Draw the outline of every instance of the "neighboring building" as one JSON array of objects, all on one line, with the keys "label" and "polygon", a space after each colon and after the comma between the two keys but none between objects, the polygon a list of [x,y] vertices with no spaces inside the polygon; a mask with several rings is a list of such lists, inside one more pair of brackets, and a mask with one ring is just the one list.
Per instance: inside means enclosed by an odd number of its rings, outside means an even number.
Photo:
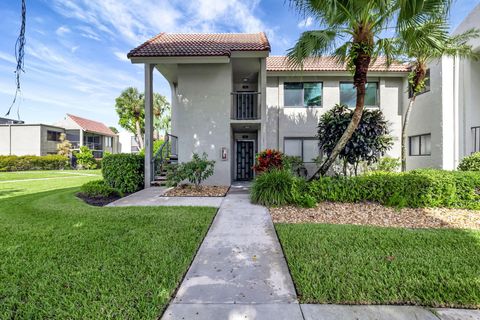
[{"label": "neighboring building", "polygon": [[137,153],[141,150],[140,149],[134,135],[131,133],[127,131],[120,131],[119,134],[120,150],[118,150],[122,153]]},{"label": "neighboring building", "polygon": [[68,114],[63,120],[56,123],[56,125],[65,128],[67,139],[71,142],[73,150],[78,150],[83,145],[87,146],[92,151],[95,158],[102,158],[104,153],[104,152],[115,153],[119,153],[119,144],[118,135],[114,133],[111,129],[104,124],[100,122]]},{"label": "neighboring building", "polygon": [[81,145],[86,145],[92,150],[96,158],[102,158],[105,151],[113,153],[119,153],[118,136],[102,123],[86,119],[71,115],[67,115],[64,120],[55,125],[37,124],[0,124],[0,155],[44,155],[57,153],[57,145],[60,141],[60,136],[63,132],[67,135],[67,139],[71,142],[74,150],[78,150]]},{"label": "neighboring building", "polygon": [[17,120],[6,118],[0,117],[0,124],[22,124],[25,122],[21,120]]},{"label": "neighboring building", "polygon": [[[424,93],[417,97],[411,115],[407,133],[409,137],[409,155],[407,159],[407,168],[411,169],[423,167],[431,167],[451,170],[456,169],[460,161],[464,157],[480,150],[480,61],[447,57],[444,57],[438,61],[434,61],[429,64],[427,87]],[[480,4],[474,9],[456,29],[452,34],[459,34],[473,28],[480,29]],[[476,53],[480,51],[480,39],[476,38],[471,44]]]},{"label": "neighboring building", "polygon": [[[268,148],[278,149],[289,155],[301,156],[311,174],[315,168],[312,159],[319,155],[316,134],[319,117],[337,103],[354,106],[356,97],[351,75],[344,65],[329,57],[307,59],[302,69],[291,66],[285,57],[269,56],[270,46],[265,34],[171,34],[161,33],[127,54],[132,63],[143,63],[145,67],[146,115],[146,151],[151,148],[153,126],[150,119],[152,110],[152,88],[153,70],[158,70],[170,84],[172,96],[172,134],[178,137],[178,161],[189,161],[193,153],[207,153],[209,158],[216,161],[214,175],[205,183],[227,185],[236,180],[249,180],[253,178],[252,166],[256,152]],[[443,58],[440,62],[431,64],[427,92],[418,96],[408,129],[410,153],[406,162],[409,169],[425,167],[455,169],[462,157],[480,149],[480,91],[475,89],[480,86],[480,62]],[[366,108],[380,108],[391,125],[394,144],[388,155],[399,158],[402,119],[408,103],[408,65],[395,63],[387,68],[382,57],[370,66],[366,98]],[[454,32],[458,33],[472,27],[480,28],[480,6],[478,6]],[[151,152],[146,152],[145,167],[146,186],[153,178]],[[478,41],[473,44],[477,51],[480,47]]]},{"label": "neighboring building", "polygon": [[59,142],[60,133],[65,133],[65,129],[57,126],[41,124],[0,124],[0,155],[33,155],[42,156],[57,153],[57,145]]}]

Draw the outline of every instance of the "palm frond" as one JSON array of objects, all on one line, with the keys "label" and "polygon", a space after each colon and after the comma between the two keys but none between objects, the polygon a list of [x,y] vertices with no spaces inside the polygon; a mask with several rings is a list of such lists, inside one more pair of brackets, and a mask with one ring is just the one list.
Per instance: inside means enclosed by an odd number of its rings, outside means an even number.
[{"label": "palm frond", "polygon": [[307,57],[314,56],[321,56],[328,53],[332,52],[335,46],[335,40],[338,34],[336,30],[316,30],[314,31],[309,31],[303,32],[294,47],[293,47],[287,51],[287,56],[290,64],[297,67],[299,66],[303,66],[303,62]]},{"label": "palm frond", "polygon": [[386,58],[387,67],[391,65],[395,58],[397,58],[401,53],[401,41],[395,37],[390,38],[382,38],[377,40],[376,43],[375,49],[372,56],[372,64],[380,55]]}]

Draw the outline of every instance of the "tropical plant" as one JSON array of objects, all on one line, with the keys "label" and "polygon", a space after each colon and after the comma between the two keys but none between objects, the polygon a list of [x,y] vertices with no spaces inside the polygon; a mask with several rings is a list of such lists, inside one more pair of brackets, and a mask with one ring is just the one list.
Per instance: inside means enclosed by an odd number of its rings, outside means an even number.
[{"label": "tropical plant", "polygon": [[93,155],[92,151],[86,146],[81,146],[79,151],[75,151],[74,154],[77,160],[77,168],[82,169],[94,169],[98,166]]},{"label": "tropical plant", "polygon": [[[144,94],[139,92],[137,88],[129,87],[122,92],[119,97],[116,98],[116,111],[119,117],[119,123],[121,127],[134,134],[140,149],[144,148],[145,120]],[[165,122],[169,123],[170,115],[169,117],[170,107],[166,99],[166,98],[157,93],[154,93],[153,98],[153,105],[154,127],[156,122],[158,127],[165,126]],[[165,116],[167,120],[162,120]]]},{"label": "tropical plant", "polygon": [[118,134],[119,132],[117,128],[113,126],[110,126],[109,128],[113,133]]},{"label": "tropical plant", "polygon": [[253,203],[269,206],[279,206],[288,204],[293,202],[292,190],[295,185],[295,178],[290,170],[271,168],[271,169],[256,177],[252,185],[250,196]]},{"label": "tropical plant", "polygon": [[[417,96],[425,90],[427,78],[427,67],[428,63],[445,56],[456,56],[464,58],[468,58],[479,59],[480,53],[472,51],[472,46],[468,44],[468,41],[479,36],[479,32],[475,29],[471,29],[461,34],[453,36],[449,36],[449,26],[445,18],[441,17],[437,17],[418,26],[406,28],[400,32],[400,38],[402,50],[412,65],[408,78],[410,88],[409,93],[409,101],[402,124],[401,151],[401,165],[402,171],[406,171],[407,143],[407,129],[411,112]],[[437,42],[436,46],[431,45],[432,42]]]},{"label": "tropical plant", "polygon": [[[380,157],[384,156],[386,152],[390,149],[393,143],[391,136],[389,134],[389,124],[385,119],[382,112],[378,109],[365,109],[363,112],[357,129],[340,153],[339,158],[343,161],[344,167],[344,175],[347,175],[347,165],[353,165],[355,176],[358,172],[358,166],[360,162],[364,162],[368,165],[377,162]],[[354,115],[354,111],[343,105],[337,105],[322,115],[319,121],[318,128],[319,148],[326,156],[330,156],[335,149],[338,139],[342,136]]]},{"label": "tropical plant", "polygon": [[60,142],[60,143],[57,144],[57,154],[60,155],[65,156],[69,156],[71,153],[72,146],[69,140],[66,139],[66,135],[65,133],[61,133],[59,138]]},{"label": "tropical plant", "polygon": [[306,177],[308,173],[304,163],[301,157],[297,156],[293,156],[283,155],[282,158],[283,164],[283,168],[284,168],[291,171],[294,175],[301,177]]},{"label": "tropical plant", "polygon": [[[353,75],[353,84],[357,90],[355,110],[350,122],[325,161],[318,170],[319,174],[324,175],[350,139],[360,122],[364,105],[367,77],[370,64],[381,55],[386,56],[386,64],[389,65],[398,53],[398,49],[396,36],[399,30],[410,28],[420,25],[436,16],[445,16],[451,2],[450,0],[428,0],[408,1],[386,0],[289,0],[300,13],[314,18],[326,29],[303,32],[294,47],[289,50],[288,55],[290,62],[295,65],[302,66],[305,59],[311,56],[320,56],[331,53],[337,61],[345,63],[347,68]],[[388,28],[394,31],[392,37],[388,38],[381,37]],[[431,43],[426,39],[426,45],[437,46],[436,42]]]},{"label": "tropical plant", "polygon": [[167,168],[167,184],[170,186],[175,186],[182,182],[182,181],[187,180],[191,183],[197,188],[199,188],[202,182],[208,178],[213,175],[215,162],[214,160],[208,160],[208,157],[206,153],[203,153],[201,157],[197,153],[193,153],[191,161],[182,163],[177,165],[173,165]]},{"label": "tropical plant", "polygon": [[267,149],[257,154],[254,167],[253,168],[256,173],[261,173],[267,171],[271,169],[279,169],[283,168],[283,155],[280,151],[272,149]]}]

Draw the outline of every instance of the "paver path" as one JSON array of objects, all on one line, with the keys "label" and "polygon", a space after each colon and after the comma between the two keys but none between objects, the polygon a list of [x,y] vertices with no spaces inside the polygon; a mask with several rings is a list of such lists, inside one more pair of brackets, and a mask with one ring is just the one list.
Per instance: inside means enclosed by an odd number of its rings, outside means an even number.
[{"label": "paver path", "polygon": [[303,319],[297,299],[293,283],[269,214],[265,207],[252,205],[247,194],[242,192],[232,192],[225,197],[213,223],[174,299],[164,314],[163,319]]}]

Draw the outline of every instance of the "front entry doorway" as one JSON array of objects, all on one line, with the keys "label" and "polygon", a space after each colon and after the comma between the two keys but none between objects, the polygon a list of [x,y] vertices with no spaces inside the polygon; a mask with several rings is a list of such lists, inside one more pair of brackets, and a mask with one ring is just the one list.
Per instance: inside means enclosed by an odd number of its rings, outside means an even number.
[{"label": "front entry doorway", "polygon": [[236,140],[236,181],[248,181],[253,179],[253,169],[255,153],[255,140]]}]

